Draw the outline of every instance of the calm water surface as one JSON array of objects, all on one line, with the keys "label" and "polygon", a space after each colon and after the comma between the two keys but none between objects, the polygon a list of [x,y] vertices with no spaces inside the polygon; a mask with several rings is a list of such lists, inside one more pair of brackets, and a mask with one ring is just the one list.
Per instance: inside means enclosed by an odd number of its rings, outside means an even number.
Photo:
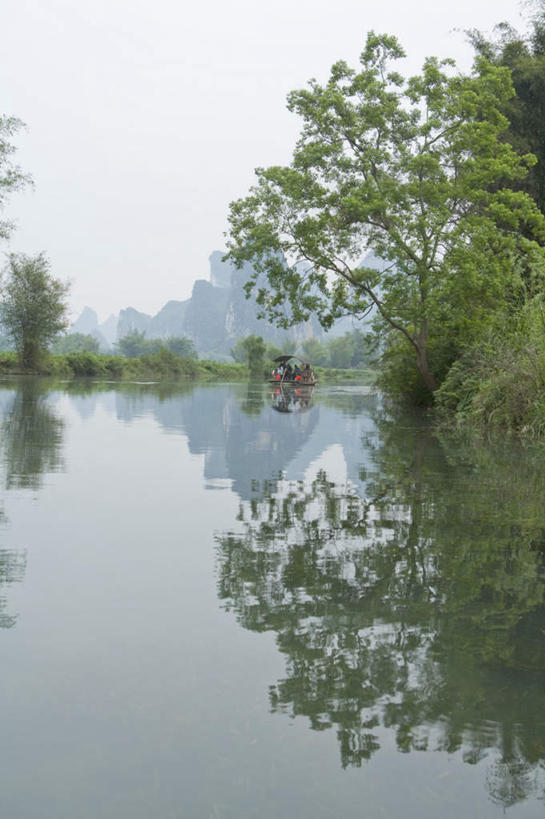
[{"label": "calm water surface", "polygon": [[433,437],[422,418],[387,416],[365,388],[318,388],[312,397],[275,394],[261,386],[54,385],[32,380],[0,383],[0,542],[1,760],[0,815],[9,819],[103,819],[375,817],[542,817],[545,793],[545,453],[537,448]]}]

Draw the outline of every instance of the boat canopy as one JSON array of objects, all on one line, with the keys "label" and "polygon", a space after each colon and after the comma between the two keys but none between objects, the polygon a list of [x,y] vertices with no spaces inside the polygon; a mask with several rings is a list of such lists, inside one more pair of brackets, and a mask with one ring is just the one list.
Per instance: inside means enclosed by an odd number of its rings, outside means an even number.
[{"label": "boat canopy", "polygon": [[303,364],[310,363],[295,355],[280,355],[275,358],[273,362],[280,363],[285,363],[291,359],[295,359],[299,361]]}]

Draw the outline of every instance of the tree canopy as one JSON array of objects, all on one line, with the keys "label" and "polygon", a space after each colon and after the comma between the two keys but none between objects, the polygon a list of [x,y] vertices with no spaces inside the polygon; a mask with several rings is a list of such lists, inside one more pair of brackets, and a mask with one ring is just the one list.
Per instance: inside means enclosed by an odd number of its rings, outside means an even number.
[{"label": "tree canopy", "polygon": [[62,282],[51,275],[49,262],[42,252],[33,258],[24,254],[10,254],[5,268],[1,289],[2,303],[0,313],[1,321],[6,331],[11,337],[21,360],[23,367],[31,369],[37,365],[41,356],[55,337],[68,326],[66,300],[70,284]]},{"label": "tree canopy", "polygon": [[[404,80],[393,66],[405,54],[395,37],[369,33],[357,71],[342,61],[335,63],[325,86],[312,79],[308,88],[290,93],[287,107],[303,119],[302,131],[289,166],[256,169],[257,179],[248,196],[231,204],[228,256],[238,266],[251,261],[255,271],[246,288],[255,289],[264,314],[282,326],[306,319],[314,312],[326,329],[342,314],[363,315],[374,309],[379,331],[409,347],[427,389],[432,392],[438,387],[439,359],[429,361],[437,347],[446,346],[449,366],[462,345],[470,343],[523,265],[531,265],[535,277],[542,278],[545,264],[539,241],[545,241],[545,219],[530,196],[512,187],[536,161],[531,153],[520,156],[504,138],[508,123],[502,107],[514,96],[509,70],[479,57],[470,77],[455,73],[453,62],[427,58],[420,74]],[[360,261],[368,250],[384,263],[379,270],[365,267]]]},{"label": "tree canopy", "polygon": [[266,351],[266,346],[262,337],[254,334],[251,334],[238,340],[232,349],[231,354],[236,362],[246,362],[252,374],[257,374],[263,370]]},{"label": "tree canopy", "polygon": [[517,181],[515,188],[526,191],[534,198],[542,212],[545,212],[545,130],[543,126],[545,119],[545,3],[541,1],[531,18],[529,34],[525,36],[506,23],[496,25],[493,38],[488,38],[481,31],[471,30],[466,32],[478,56],[484,58],[495,65],[508,67],[516,94],[504,104],[503,111],[510,122],[506,135],[507,140],[520,152],[532,152],[538,160],[524,179]]}]

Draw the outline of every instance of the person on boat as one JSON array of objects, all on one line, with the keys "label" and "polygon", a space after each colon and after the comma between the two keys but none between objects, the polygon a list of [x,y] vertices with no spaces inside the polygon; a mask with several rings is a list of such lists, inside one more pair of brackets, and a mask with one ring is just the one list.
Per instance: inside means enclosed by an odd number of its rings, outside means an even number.
[{"label": "person on boat", "polygon": [[289,362],[286,366],[285,371],[285,380],[293,380],[293,370]]}]

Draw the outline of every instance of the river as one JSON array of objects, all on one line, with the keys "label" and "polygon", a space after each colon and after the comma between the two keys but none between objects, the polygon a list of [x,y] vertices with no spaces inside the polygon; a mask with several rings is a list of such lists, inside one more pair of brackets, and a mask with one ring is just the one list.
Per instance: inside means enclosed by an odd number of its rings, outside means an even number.
[{"label": "river", "polygon": [[545,787],[545,452],[540,446],[433,434],[426,417],[388,412],[366,387],[317,387],[312,395],[279,392],[265,385],[60,384],[38,379],[0,381],[0,642],[2,661],[0,708],[2,731],[0,813],[8,819],[213,819],[351,817],[407,818],[543,816]]}]

